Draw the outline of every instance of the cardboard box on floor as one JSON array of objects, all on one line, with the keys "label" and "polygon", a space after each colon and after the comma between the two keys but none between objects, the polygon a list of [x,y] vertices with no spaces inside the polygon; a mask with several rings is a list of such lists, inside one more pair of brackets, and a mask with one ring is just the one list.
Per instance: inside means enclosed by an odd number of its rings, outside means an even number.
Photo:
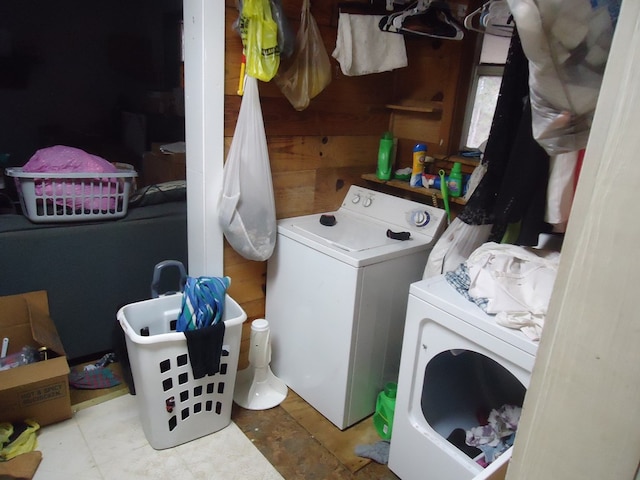
[{"label": "cardboard box on floor", "polygon": [[142,182],[145,186],[177,180],[186,180],[186,153],[163,153],[160,149],[161,143],[153,143],[151,152],[144,152],[142,162]]},{"label": "cardboard box on floor", "polygon": [[53,322],[49,314],[47,293],[43,291],[0,297],[0,338],[9,337],[8,354],[19,352],[24,346],[47,347],[49,353],[56,357],[30,364],[0,371],[0,421],[15,422],[31,418],[43,426],[72,417],[68,379],[69,368],[63,347]]}]

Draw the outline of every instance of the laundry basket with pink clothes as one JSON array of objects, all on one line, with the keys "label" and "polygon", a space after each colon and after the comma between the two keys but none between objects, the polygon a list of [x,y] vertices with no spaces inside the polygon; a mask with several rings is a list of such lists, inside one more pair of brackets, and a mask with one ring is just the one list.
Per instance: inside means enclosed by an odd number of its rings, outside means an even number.
[{"label": "laundry basket with pink clothes", "polygon": [[132,180],[138,174],[132,169],[120,169],[103,158],[73,147],[59,145],[38,150],[22,168],[7,169],[7,175],[15,177],[24,213],[31,221],[67,221],[90,220],[101,218],[117,218],[126,215],[129,191]]}]

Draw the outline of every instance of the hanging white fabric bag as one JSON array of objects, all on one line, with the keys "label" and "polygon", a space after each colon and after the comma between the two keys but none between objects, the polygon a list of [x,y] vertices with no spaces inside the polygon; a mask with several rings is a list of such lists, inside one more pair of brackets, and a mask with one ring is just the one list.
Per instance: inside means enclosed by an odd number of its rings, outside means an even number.
[{"label": "hanging white fabric bag", "polygon": [[275,205],[267,145],[258,89],[257,79],[247,76],[242,100],[235,131],[223,171],[223,181],[222,194],[219,206],[219,221],[226,239],[236,252],[250,260],[265,261],[272,255],[276,240],[276,224]]}]

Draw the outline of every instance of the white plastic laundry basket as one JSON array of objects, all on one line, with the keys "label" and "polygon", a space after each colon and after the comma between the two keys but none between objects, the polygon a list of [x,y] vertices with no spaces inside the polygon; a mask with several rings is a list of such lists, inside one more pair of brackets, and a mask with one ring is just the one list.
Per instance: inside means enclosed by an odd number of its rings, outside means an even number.
[{"label": "white plastic laundry basket", "polygon": [[182,292],[126,305],[118,311],[117,318],[125,334],[127,347],[141,421],[146,438],[154,449],[163,449],[172,447],[212,433],[226,427],[230,422],[234,388],[243,324],[247,313],[230,297],[226,295],[224,312],[225,332],[219,373],[199,379],[193,377],[184,333],[175,331],[177,319],[181,310]]},{"label": "white plastic laundry basket", "polygon": [[58,173],[26,172],[20,167],[6,168],[6,174],[15,179],[23,214],[35,223],[93,221],[122,218],[127,215],[129,197],[133,181],[138,174],[132,169],[122,168],[112,173]]}]

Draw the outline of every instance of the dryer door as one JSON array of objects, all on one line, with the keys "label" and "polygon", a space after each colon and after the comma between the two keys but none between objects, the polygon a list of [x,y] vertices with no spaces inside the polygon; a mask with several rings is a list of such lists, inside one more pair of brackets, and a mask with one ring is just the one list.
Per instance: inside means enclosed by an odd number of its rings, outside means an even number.
[{"label": "dryer door", "polygon": [[471,324],[456,317],[414,296],[409,295],[391,447],[389,467],[404,480],[426,478],[458,480],[471,479],[482,470],[483,456],[480,450],[469,448],[465,443],[465,430],[483,425],[490,411],[507,404],[521,406],[524,399],[535,357]]}]

